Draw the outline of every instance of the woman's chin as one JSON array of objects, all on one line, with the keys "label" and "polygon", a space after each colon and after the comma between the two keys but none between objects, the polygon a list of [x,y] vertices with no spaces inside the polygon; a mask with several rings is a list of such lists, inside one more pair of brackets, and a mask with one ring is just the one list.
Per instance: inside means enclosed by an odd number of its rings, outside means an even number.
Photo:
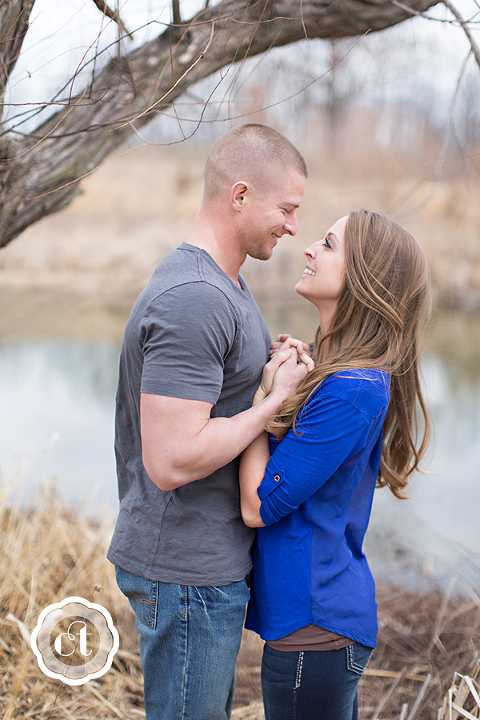
[{"label": "woman's chin", "polygon": [[302,282],[301,280],[295,285],[295,289],[296,293],[303,296],[302,286]]},{"label": "woman's chin", "polygon": [[305,289],[303,286],[302,280],[301,280],[295,285],[295,289],[296,293],[303,297],[304,299],[309,300],[310,300],[307,293],[306,295]]}]

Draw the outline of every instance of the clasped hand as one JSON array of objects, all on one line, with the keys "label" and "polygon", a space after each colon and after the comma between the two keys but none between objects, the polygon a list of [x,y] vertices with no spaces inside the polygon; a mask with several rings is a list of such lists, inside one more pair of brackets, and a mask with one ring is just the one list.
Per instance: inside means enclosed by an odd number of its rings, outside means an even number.
[{"label": "clasped hand", "polygon": [[[305,344],[288,336],[280,336],[273,345],[278,347],[264,368],[260,385],[255,394],[253,401],[254,405],[261,401],[275,389],[283,389],[288,397],[292,395],[307,373],[314,368],[314,362],[310,355],[305,352]],[[286,337],[283,341],[279,339]]]}]

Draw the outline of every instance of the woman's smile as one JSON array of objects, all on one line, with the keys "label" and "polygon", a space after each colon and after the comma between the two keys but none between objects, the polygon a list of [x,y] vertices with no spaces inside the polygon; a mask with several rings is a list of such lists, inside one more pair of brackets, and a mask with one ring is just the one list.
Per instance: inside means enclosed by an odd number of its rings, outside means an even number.
[{"label": "woman's smile", "polygon": [[301,278],[295,288],[297,293],[308,300],[318,308],[321,316],[321,324],[325,333],[343,288],[345,273],[345,252],[344,239],[347,217],[343,217],[334,224],[327,232],[324,237],[313,244],[304,251],[307,262]]}]

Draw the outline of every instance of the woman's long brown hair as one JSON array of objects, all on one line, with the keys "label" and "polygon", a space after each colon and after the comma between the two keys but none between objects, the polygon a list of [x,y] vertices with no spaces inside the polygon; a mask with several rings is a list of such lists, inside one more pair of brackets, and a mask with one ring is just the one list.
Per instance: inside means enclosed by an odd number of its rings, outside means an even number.
[{"label": "woman's long brown hair", "polygon": [[[346,264],[344,286],[328,333],[322,337],[319,326],[316,332],[314,354],[316,367],[308,374],[293,397],[284,402],[276,419],[266,428],[281,439],[295,423],[300,412],[310,397],[326,378],[341,371],[353,369],[378,369],[387,372],[390,378],[390,403],[384,426],[383,449],[376,487],[388,486],[395,496],[401,499],[408,497],[405,488],[412,473],[417,470],[430,438],[430,423],[419,380],[420,331],[430,305],[430,278],[425,255],[417,242],[410,233],[385,216],[364,210],[350,212],[345,231],[345,252]],[[418,444],[417,403],[423,418],[423,433]]]}]

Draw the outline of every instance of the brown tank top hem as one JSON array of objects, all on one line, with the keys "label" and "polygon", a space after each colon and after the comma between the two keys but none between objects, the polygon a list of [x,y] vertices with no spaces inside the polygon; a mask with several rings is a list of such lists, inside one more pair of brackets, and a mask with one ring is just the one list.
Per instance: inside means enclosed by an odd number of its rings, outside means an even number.
[{"label": "brown tank top hem", "polygon": [[353,644],[353,640],[315,625],[308,625],[293,632],[283,638],[271,641],[266,641],[266,644],[277,650],[287,652],[310,651],[324,651],[337,650]]}]

